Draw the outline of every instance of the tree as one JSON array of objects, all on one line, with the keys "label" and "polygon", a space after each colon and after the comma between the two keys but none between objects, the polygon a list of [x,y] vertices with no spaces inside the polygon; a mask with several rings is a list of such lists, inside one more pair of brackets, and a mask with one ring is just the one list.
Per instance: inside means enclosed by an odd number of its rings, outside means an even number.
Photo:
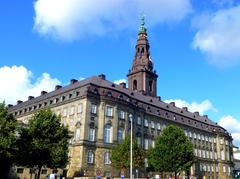
[{"label": "tree", "polygon": [[148,157],[149,165],[153,167],[155,171],[166,172],[170,172],[175,174],[175,179],[177,174],[177,173],[181,171],[189,171],[190,167],[194,164],[195,159],[193,151],[193,146],[186,136],[185,137],[184,131],[180,128],[176,126],[172,125],[169,125],[168,127],[164,129],[162,133],[158,139],[156,143],[156,147],[154,148],[149,149],[148,153]]},{"label": "tree", "polygon": [[45,109],[47,110],[42,110],[34,114],[27,125],[21,129],[20,133],[20,137],[18,141],[19,147],[23,154],[19,157],[18,164],[24,166],[31,167],[29,168],[37,167],[38,171],[37,179],[39,178],[41,169],[44,165],[50,168],[64,168],[68,162],[68,148],[69,144],[68,140],[70,139],[68,128],[63,126],[60,122],[61,121],[60,117],[53,113],[50,109]]},{"label": "tree", "polygon": [[[111,157],[111,162],[114,167],[118,169],[126,169],[130,167],[130,137],[128,134],[125,139],[112,150]],[[144,165],[144,158],[145,154],[144,150],[139,147],[136,140],[134,138],[133,141],[133,167],[138,168],[143,167]]]},{"label": "tree", "polygon": [[17,122],[12,115],[8,114],[7,108],[5,105],[5,103],[0,103],[0,166],[1,170],[0,174],[0,178],[8,178],[8,174],[11,167],[14,161],[14,157],[16,153],[17,148],[16,147],[16,134]]}]

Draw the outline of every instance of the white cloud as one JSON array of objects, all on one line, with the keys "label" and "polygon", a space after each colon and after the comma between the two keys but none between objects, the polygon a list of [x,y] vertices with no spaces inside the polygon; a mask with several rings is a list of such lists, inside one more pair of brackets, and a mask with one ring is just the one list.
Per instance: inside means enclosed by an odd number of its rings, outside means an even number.
[{"label": "white cloud", "polygon": [[33,73],[27,69],[23,66],[14,66],[10,67],[6,66],[0,68],[0,86],[1,84],[0,93],[0,102],[4,100],[5,100],[6,104],[16,104],[17,99],[18,100],[27,100],[28,95],[29,96],[39,96],[41,91],[43,90],[48,91],[50,91],[54,89],[55,85],[60,84],[60,81],[55,78],[52,78],[48,73],[44,73],[34,82],[30,81],[33,79]]},{"label": "white cloud", "polygon": [[115,80],[114,82],[115,84],[126,83],[127,85],[127,80],[125,79],[121,79],[119,80]]},{"label": "white cloud", "polygon": [[218,124],[226,129],[231,133],[234,140],[234,142],[233,140],[234,145],[240,146],[240,120],[238,120],[232,116],[228,115],[229,116],[225,116],[220,119]]},{"label": "white cloud", "polygon": [[240,63],[240,38],[239,34],[240,30],[240,5],[235,7],[219,10],[214,13],[210,14],[205,14],[201,16],[197,17],[193,20],[193,24],[198,30],[194,38],[193,43],[194,49],[198,49],[206,55],[210,63],[220,67],[230,66],[235,65]]},{"label": "white cloud", "polygon": [[188,110],[192,112],[199,112],[202,116],[206,111],[210,111],[217,112],[217,110],[213,105],[208,99],[205,100],[200,103],[195,102],[189,103],[183,100],[179,99],[170,99],[168,100],[164,100],[164,102],[168,103],[172,102],[176,102],[175,103],[176,106],[181,108],[184,107],[188,107]]},{"label": "white cloud", "polygon": [[67,41],[71,41],[77,39],[82,38],[88,35],[95,35],[100,36],[110,32],[111,33],[129,28],[136,28],[140,14],[143,12],[147,15],[147,21],[149,26],[164,22],[172,22],[181,20],[192,11],[192,8],[190,0],[131,0],[89,0],[38,0],[34,3],[35,19],[34,29],[40,33],[40,34],[53,36],[53,37]]}]

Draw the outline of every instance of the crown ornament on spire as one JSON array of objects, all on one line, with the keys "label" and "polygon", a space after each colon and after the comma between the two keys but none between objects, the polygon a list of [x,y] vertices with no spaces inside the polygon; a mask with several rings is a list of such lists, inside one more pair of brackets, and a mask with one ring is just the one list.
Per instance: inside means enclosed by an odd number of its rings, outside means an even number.
[{"label": "crown ornament on spire", "polygon": [[145,34],[147,30],[145,26],[145,16],[143,13],[141,19],[141,24],[139,30],[139,32],[144,32]]}]

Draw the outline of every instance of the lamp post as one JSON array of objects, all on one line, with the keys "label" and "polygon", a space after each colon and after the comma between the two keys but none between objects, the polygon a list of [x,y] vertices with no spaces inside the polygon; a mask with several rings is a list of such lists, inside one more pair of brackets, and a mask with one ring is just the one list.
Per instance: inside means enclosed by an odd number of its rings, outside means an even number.
[{"label": "lamp post", "polygon": [[131,114],[129,114],[129,118],[131,123],[129,124],[131,124],[130,139],[130,179],[132,179],[132,161],[133,163],[132,159],[133,161],[132,156],[132,145],[133,131],[133,115]]}]

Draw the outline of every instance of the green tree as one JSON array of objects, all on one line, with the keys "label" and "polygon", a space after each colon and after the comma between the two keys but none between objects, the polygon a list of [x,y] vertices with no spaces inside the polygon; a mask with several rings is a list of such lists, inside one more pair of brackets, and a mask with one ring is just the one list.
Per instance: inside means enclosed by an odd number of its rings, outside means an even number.
[{"label": "green tree", "polygon": [[156,147],[154,148],[149,149],[148,154],[148,158],[149,164],[155,171],[166,172],[170,172],[175,174],[175,179],[177,174],[177,173],[181,171],[189,171],[190,167],[194,164],[195,159],[193,151],[193,146],[186,136],[185,137],[184,131],[180,128],[176,126],[172,125],[169,125],[168,127],[164,129],[162,133],[159,137],[156,143]]},{"label": "green tree", "polygon": [[8,178],[8,174],[11,167],[14,161],[14,157],[16,153],[16,136],[17,122],[12,115],[8,114],[7,108],[5,105],[5,103],[0,103],[0,167],[1,171],[0,174],[0,178]]},{"label": "green tree", "polygon": [[[120,169],[126,169],[130,167],[130,137],[128,134],[125,139],[112,150],[111,157],[111,162],[114,167]],[[145,151],[138,146],[137,142],[133,137],[133,167],[136,168],[140,168],[144,166],[144,161]]]},{"label": "green tree", "polygon": [[18,160],[18,164],[24,166],[31,167],[29,168],[37,167],[38,171],[37,179],[39,178],[41,169],[44,165],[50,168],[64,168],[68,162],[68,152],[69,140],[70,138],[68,128],[63,126],[60,122],[61,118],[55,114],[49,109],[45,110],[42,110],[34,114],[32,118],[30,119],[28,124],[21,129],[20,133],[20,137],[18,141],[19,149],[22,153]]}]

